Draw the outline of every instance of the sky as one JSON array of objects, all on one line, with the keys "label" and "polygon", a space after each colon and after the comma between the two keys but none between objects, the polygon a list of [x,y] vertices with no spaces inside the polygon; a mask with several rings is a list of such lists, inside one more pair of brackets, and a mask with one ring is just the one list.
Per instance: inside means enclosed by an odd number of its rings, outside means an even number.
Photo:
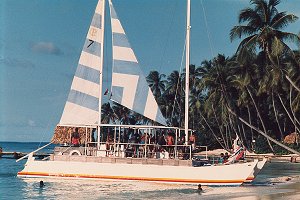
[{"label": "sky", "polygon": [[[59,121],[69,92],[73,76],[75,72],[81,51],[96,4],[98,0],[0,0],[0,127],[0,141],[16,141],[23,142],[34,141],[38,142],[45,141],[50,141],[56,125]],[[146,76],[152,69],[168,75],[174,70],[180,70],[184,51],[186,4],[185,0],[113,0],[114,5],[132,47]],[[192,5],[191,18],[191,64],[200,65],[202,61],[211,59],[219,53],[228,56],[232,56],[236,50],[239,40],[231,42],[229,38],[229,33],[233,26],[238,25],[238,15],[240,10],[251,5],[248,0],[191,0]],[[106,23],[105,48],[104,79],[103,90],[110,87],[111,51],[111,41],[109,19]],[[281,11],[286,11],[300,17],[300,0],[283,0],[277,8]],[[295,33],[300,33],[300,20],[283,30]]]}]

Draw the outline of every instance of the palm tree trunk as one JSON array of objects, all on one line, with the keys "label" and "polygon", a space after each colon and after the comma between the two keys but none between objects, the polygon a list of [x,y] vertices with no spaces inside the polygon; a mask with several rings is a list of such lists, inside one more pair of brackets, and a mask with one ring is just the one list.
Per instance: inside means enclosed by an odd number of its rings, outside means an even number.
[{"label": "palm tree trunk", "polygon": [[[290,107],[292,114],[294,118],[294,121],[297,122],[297,118],[296,118],[294,110],[293,112],[292,103],[292,86],[290,86],[290,96],[289,94],[290,98]],[[295,125],[295,132],[296,134],[300,132],[297,132],[297,128]],[[296,143],[298,147],[298,139],[296,139]]]},{"label": "palm tree trunk", "polygon": [[241,124],[242,130],[243,135],[245,139],[246,147],[249,148],[250,146],[248,141],[246,137],[245,129],[243,124]]},{"label": "palm tree trunk", "polygon": [[296,86],[296,84],[287,76],[289,75],[285,75],[286,78],[295,89],[299,92],[300,92],[300,88]]},{"label": "palm tree trunk", "polygon": [[240,135],[236,129],[236,128],[233,123],[232,121],[233,121],[230,114],[229,113],[229,118],[230,124],[235,134],[239,136],[239,139],[240,137],[243,144],[243,142],[242,137]]},{"label": "palm tree trunk", "polygon": [[[251,122],[252,124],[251,120],[252,122],[251,117],[251,115],[249,105],[247,105],[248,117],[250,125],[252,125]],[[254,138],[253,133],[253,129],[250,128],[251,134],[251,144],[253,144],[252,142]],[[251,146],[253,150],[253,147],[254,149],[253,145]]]},{"label": "palm tree trunk", "polygon": [[292,86],[290,86],[290,95],[289,93],[290,99],[290,106],[291,112],[294,118],[294,121],[298,123],[300,126],[300,124],[295,115],[295,112],[293,111],[292,102]]},{"label": "palm tree trunk", "polygon": [[262,135],[276,144],[288,150],[289,151],[298,155],[300,155],[300,152],[297,151],[285,145],[280,142],[276,141],[276,140],[269,136],[264,132],[258,129],[258,128],[251,125],[243,119],[240,117],[235,113],[228,107],[227,106],[228,111],[235,116],[242,122],[251,128],[255,130]]},{"label": "palm tree trunk", "polygon": [[[251,93],[248,87],[246,86],[247,91],[249,94],[255,107],[257,113],[262,125],[264,132],[267,133],[265,126],[259,111],[257,106]],[[267,137],[267,141],[270,148],[273,153],[274,153],[274,150],[268,138]]]},{"label": "palm tree trunk", "polygon": [[225,132],[226,142],[229,148],[229,140],[228,142],[229,138],[229,132],[228,127],[229,126],[225,125]]},{"label": "palm tree trunk", "polygon": [[227,150],[218,139],[218,138],[214,132],[211,127],[208,123],[204,116],[200,113],[200,115],[203,119],[209,128],[216,140],[218,142],[222,148]]},{"label": "palm tree trunk", "polygon": [[221,127],[218,121],[215,110],[213,105],[212,104],[212,108],[214,115],[214,116],[216,120],[220,133],[224,142],[226,149],[228,149],[228,145],[225,140],[225,138],[222,132]]},{"label": "palm tree trunk", "polygon": [[281,137],[281,142],[284,138],[283,131],[282,131],[278,118],[278,114],[277,116],[278,113],[275,106],[274,96],[273,89],[272,92],[272,98],[273,108],[275,115],[275,117],[278,127],[280,131]]},{"label": "palm tree trunk", "polygon": [[[237,128],[239,132],[239,136],[243,136],[242,135],[242,133],[239,123],[237,123]],[[241,141],[243,146],[245,146],[244,139],[243,141],[242,137],[240,137]],[[236,121],[238,121],[237,119]]]},{"label": "palm tree trunk", "polygon": [[[294,126],[295,126],[296,130],[299,130],[299,128],[298,128],[296,123],[295,123],[287,109],[283,103],[283,102],[279,94],[277,94],[278,97],[281,103],[287,114]],[[296,118],[296,122],[298,122],[299,124],[299,122]]]}]

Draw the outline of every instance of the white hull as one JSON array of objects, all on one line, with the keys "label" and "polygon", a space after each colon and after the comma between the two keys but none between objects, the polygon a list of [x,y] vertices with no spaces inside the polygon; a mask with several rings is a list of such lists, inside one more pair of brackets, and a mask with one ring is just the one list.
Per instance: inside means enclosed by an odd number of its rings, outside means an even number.
[{"label": "white hull", "polygon": [[139,181],[167,182],[169,183],[190,184],[215,185],[241,185],[249,176],[257,164],[257,159],[253,162],[229,165],[209,166],[198,167],[186,166],[155,165],[151,164],[137,164],[115,163],[82,162],[66,161],[39,161],[29,158],[23,170],[17,174],[20,177],[60,177],[77,178],[100,179],[130,180]]},{"label": "white hull", "polygon": [[251,173],[249,177],[247,178],[245,182],[247,183],[251,183],[255,178],[257,175],[261,170],[265,164],[267,160],[267,158],[263,158],[263,160],[262,161],[258,161],[258,162],[254,169]]}]

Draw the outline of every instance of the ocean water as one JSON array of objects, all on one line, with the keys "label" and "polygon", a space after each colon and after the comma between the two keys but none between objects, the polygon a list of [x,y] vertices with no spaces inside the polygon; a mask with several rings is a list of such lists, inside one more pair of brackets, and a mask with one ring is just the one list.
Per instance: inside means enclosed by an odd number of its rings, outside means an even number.
[{"label": "ocean water", "polygon": [[[84,180],[48,178],[34,178],[26,179],[16,177],[17,172],[22,169],[26,160],[16,163],[14,159],[2,158],[0,161],[0,199],[65,199],[135,199],[237,199],[245,200],[260,199],[291,199],[300,200],[300,163],[276,162],[267,163],[261,172],[252,184],[249,184],[238,187],[207,187],[203,186],[203,192],[199,193],[195,186],[185,185],[178,185],[155,183],[145,182],[123,181]],[[6,151],[16,151],[29,152],[34,150],[39,147],[45,145],[38,143],[20,143],[0,142],[0,146]],[[44,149],[44,152],[51,152],[53,145]],[[40,179],[44,181],[45,185],[42,189],[39,186]],[[292,180],[286,181],[288,177]]]}]

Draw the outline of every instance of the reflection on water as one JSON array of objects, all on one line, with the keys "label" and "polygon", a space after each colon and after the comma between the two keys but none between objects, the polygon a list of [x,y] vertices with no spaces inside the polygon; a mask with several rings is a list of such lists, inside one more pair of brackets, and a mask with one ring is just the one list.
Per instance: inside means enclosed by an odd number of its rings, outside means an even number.
[{"label": "reflection on water", "polygon": [[[16,173],[23,168],[25,161],[17,163],[13,160],[9,159],[0,159],[0,199],[61,199],[65,200],[72,199],[84,199],[88,200],[101,199],[175,199],[179,200],[184,199],[203,199],[207,200],[214,199],[239,199],[243,200],[254,199],[300,199],[300,164],[284,163],[275,162],[273,163],[267,163],[257,178],[252,184],[248,184],[240,187],[202,187],[204,192],[198,194],[197,186],[185,185],[177,185],[146,182],[122,181],[87,180],[79,179],[34,178],[26,179],[16,177]],[[46,185],[41,189],[39,183],[42,179]],[[285,180],[290,177],[290,181]]]},{"label": "reflection on water", "polygon": [[[37,199],[120,199],[177,199],[181,198],[186,199],[199,199],[199,195],[201,195],[201,199],[217,199],[221,197],[223,199],[272,199],[286,199],[282,197],[290,197],[287,199],[294,199],[296,190],[300,196],[300,190],[299,185],[300,179],[297,180],[296,176],[291,178],[299,183],[288,184],[284,181],[280,183],[276,182],[273,183],[268,181],[263,184],[260,182],[257,186],[256,183],[239,187],[207,187],[203,186],[203,192],[199,193],[196,186],[186,185],[177,185],[156,183],[128,181],[120,181],[88,180],[63,179],[49,178],[43,179],[46,187],[40,188],[39,185],[40,178],[20,179],[24,182],[22,190],[24,198]],[[283,176],[281,180],[285,180]],[[294,194],[294,197],[289,196]]]}]

